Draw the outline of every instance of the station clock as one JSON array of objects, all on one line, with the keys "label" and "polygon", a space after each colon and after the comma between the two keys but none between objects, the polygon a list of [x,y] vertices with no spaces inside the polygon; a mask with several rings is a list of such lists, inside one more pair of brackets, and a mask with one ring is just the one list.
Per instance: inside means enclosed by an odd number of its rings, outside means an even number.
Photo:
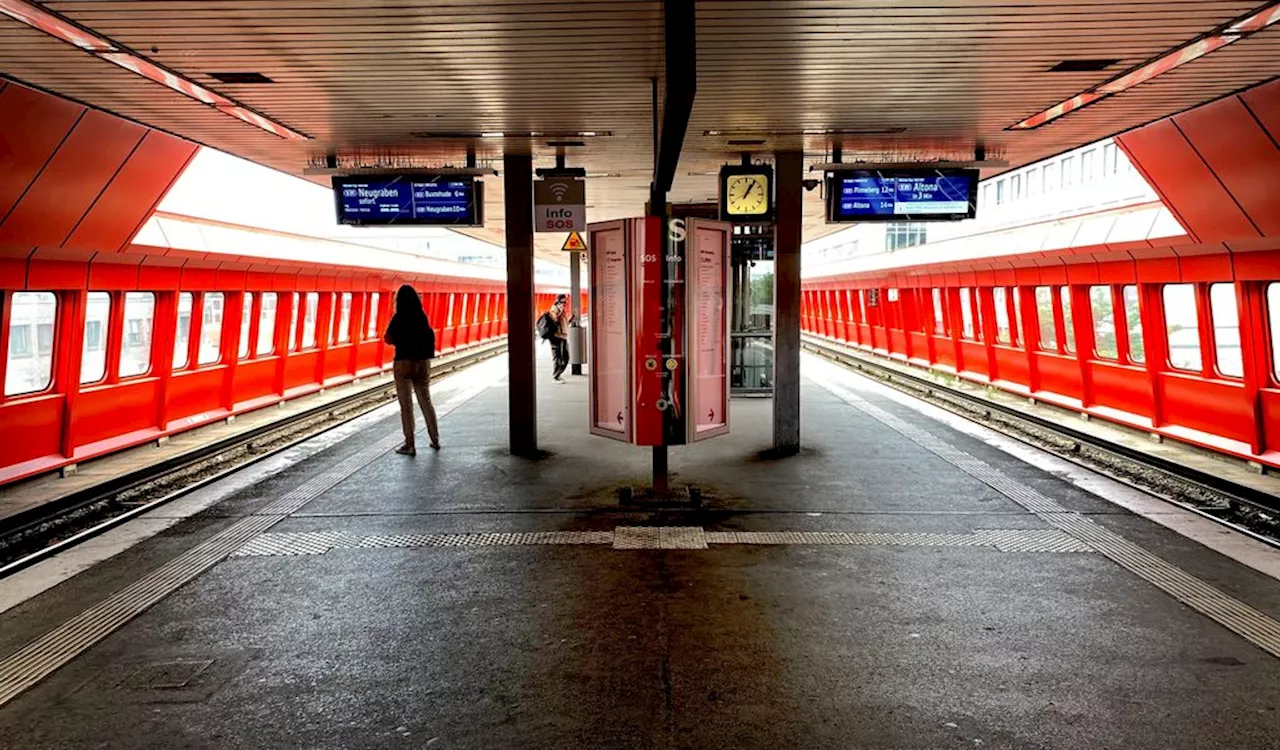
[{"label": "station clock", "polygon": [[759,222],[771,220],[774,212],[773,187],[773,168],[766,165],[733,165],[722,167],[720,173],[720,212],[722,220],[744,222]]}]

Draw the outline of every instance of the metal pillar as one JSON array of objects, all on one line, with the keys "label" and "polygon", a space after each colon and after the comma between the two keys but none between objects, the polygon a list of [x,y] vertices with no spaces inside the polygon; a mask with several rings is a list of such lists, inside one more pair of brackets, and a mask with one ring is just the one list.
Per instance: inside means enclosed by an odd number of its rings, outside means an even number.
[{"label": "metal pillar", "polygon": [[537,454],[536,389],[534,319],[534,229],[532,199],[532,157],[528,154],[508,154],[503,158],[503,179],[505,199],[505,218],[507,286],[510,451],[513,455],[531,457]]},{"label": "metal pillar", "polygon": [[800,447],[800,308],[801,296],[800,257],[802,237],[802,179],[803,157],[802,152],[779,152],[775,156],[777,198],[777,221],[775,231],[775,301],[773,435],[773,448],[776,453],[786,455],[797,453]]},{"label": "metal pillar", "polygon": [[571,335],[577,339],[574,346],[571,346],[571,375],[583,375],[582,365],[585,351],[585,344],[582,340],[583,333],[580,322],[581,306],[580,266],[582,253],[577,252],[570,252],[570,311],[572,321]]}]

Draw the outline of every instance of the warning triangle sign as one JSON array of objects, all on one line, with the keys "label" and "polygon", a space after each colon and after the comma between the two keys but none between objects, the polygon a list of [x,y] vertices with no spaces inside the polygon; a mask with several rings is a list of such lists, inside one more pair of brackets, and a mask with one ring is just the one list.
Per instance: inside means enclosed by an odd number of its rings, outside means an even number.
[{"label": "warning triangle sign", "polygon": [[574,231],[569,233],[562,247],[562,251],[586,251],[587,247],[579,232]]}]

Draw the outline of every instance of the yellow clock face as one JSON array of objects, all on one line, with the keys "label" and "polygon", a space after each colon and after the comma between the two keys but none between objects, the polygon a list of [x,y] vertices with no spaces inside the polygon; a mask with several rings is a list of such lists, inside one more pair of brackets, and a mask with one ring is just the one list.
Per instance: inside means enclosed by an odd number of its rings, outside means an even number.
[{"label": "yellow clock face", "polygon": [[725,206],[728,214],[736,216],[750,216],[763,215],[769,213],[769,182],[766,174],[744,174],[742,175],[730,175],[725,178]]}]

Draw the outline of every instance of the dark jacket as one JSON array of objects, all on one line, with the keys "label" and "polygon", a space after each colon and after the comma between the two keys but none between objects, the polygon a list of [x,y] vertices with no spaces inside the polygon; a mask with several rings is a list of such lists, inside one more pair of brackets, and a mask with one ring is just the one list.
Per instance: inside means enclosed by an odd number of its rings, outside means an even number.
[{"label": "dark jacket", "polygon": [[394,360],[421,360],[435,358],[435,335],[425,316],[406,316],[398,313],[393,316],[386,330],[386,338],[395,348]]}]

